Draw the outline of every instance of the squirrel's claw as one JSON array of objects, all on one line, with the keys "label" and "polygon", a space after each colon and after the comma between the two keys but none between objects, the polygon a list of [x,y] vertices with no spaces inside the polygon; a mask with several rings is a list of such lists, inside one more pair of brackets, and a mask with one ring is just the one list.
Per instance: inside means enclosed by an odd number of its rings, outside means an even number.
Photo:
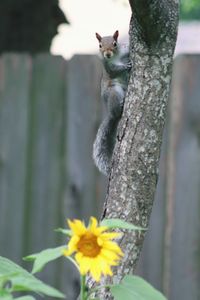
[{"label": "squirrel's claw", "polygon": [[126,65],[127,70],[130,70],[132,67],[132,62],[130,60]]}]

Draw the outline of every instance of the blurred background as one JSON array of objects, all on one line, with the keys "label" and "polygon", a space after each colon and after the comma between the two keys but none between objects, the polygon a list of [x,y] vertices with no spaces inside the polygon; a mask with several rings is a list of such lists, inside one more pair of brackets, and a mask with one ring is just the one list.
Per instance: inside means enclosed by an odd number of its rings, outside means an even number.
[{"label": "blurred background", "polygon": [[[92,215],[100,217],[106,190],[107,180],[99,174],[92,161],[92,145],[101,119],[102,111],[100,100],[100,82],[102,67],[97,55],[98,47],[94,34],[96,31],[103,35],[110,35],[118,28],[121,42],[128,41],[128,31],[130,16],[130,10],[127,1],[119,0],[60,0],[20,0],[16,1],[1,0],[0,5],[0,184],[0,255],[5,256],[30,270],[30,265],[22,261],[23,256],[65,243],[61,236],[53,230],[64,225],[66,218],[80,218],[86,220]],[[200,300],[200,187],[200,25],[200,0],[182,0],[177,44],[175,54],[172,85],[160,162],[160,176],[149,230],[139,264],[137,272],[157,288],[165,293],[170,300]],[[76,270],[63,258],[49,265],[39,276],[46,282],[62,290],[70,300],[76,299],[79,292],[79,284]]]}]

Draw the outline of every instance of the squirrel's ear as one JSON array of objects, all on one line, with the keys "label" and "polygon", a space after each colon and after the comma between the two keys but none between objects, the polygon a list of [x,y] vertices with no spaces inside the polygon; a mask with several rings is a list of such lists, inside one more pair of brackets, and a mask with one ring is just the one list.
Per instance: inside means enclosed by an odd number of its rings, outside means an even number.
[{"label": "squirrel's ear", "polygon": [[102,38],[97,32],[96,34],[96,38],[97,38],[100,43],[102,39]]},{"label": "squirrel's ear", "polygon": [[119,31],[118,30],[114,33],[113,37],[116,42],[117,40],[119,35]]}]

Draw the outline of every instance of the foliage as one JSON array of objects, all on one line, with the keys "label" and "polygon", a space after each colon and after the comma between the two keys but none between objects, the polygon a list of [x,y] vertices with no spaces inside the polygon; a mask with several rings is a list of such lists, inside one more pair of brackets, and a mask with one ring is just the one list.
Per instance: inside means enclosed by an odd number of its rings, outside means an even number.
[{"label": "foliage", "polygon": [[143,279],[137,276],[132,276],[129,275],[125,276],[121,283],[117,285],[113,285],[111,288],[111,292],[114,297],[115,300],[120,300],[124,299],[129,300],[166,300],[166,298],[158,291]]},{"label": "foliage", "polygon": [[181,0],[180,5],[180,19],[185,20],[200,20],[200,0]]},{"label": "foliage", "polygon": [[105,226],[112,229],[117,228],[129,230],[144,230],[146,229],[138,226],[136,226],[134,225],[119,219],[104,219],[100,224],[101,226]]},{"label": "foliage", "polygon": [[62,256],[63,255],[62,250],[63,252],[66,247],[67,246],[62,246],[51,249],[46,249],[42,251],[38,254],[33,254],[28,256],[24,258],[24,260],[29,261],[34,261],[33,269],[32,270],[32,274],[34,274],[41,271],[46,264]]},{"label": "foliage", "polygon": [[[34,296],[29,295],[23,296],[16,296],[16,292],[33,292],[37,294],[49,296],[56,298],[66,298],[62,293],[50,286],[37,279],[33,274],[39,272],[50,262],[64,255],[64,251],[69,251],[69,241],[68,246],[68,250],[66,250],[66,246],[62,246],[51,249],[46,249],[38,253],[27,256],[25,260],[33,262],[33,266],[32,273],[27,272],[26,270],[4,257],[0,257],[0,300],[11,300],[15,298],[17,300],[35,300]],[[94,256],[87,256],[88,262],[92,261],[91,267],[83,274],[81,270],[79,261],[76,261],[73,256],[66,256],[76,267],[80,274],[81,287],[80,298],[82,300],[92,300],[97,299],[95,295],[97,291],[104,287],[100,285],[92,289],[88,290],[86,285],[86,272],[88,276],[90,268],[99,268],[99,263],[106,268],[106,264],[115,251],[121,252],[120,246],[110,240],[120,235],[119,233],[107,232],[107,228],[114,228],[130,230],[143,230],[145,229],[133,225],[118,219],[105,220],[101,222],[99,227],[96,219],[92,217],[87,228],[81,220],[68,221],[71,230],[59,229],[59,232],[69,236],[70,239],[80,239],[81,243],[81,247],[88,247],[83,255],[94,254],[93,245],[95,248],[94,237],[96,236],[100,250],[104,239],[105,239],[105,245],[109,245],[110,249],[105,252],[102,256],[107,255],[104,260],[94,259]],[[105,286],[109,289],[115,300],[167,300],[162,294],[141,278],[136,276],[126,275],[121,283]],[[108,275],[112,276],[112,271],[108,272],[103,272],[104,276]],[[83,238],[85,234],[87,238],[85,242]],[[118,260],[118,256],[114,257]],[[96,279],[94,275],[92,279]],[[81,249],[77,248],[79,252]],[[104,250],[102,246],[102,252]]]},{"label": "foliage", "polygon": [[20,0],[16,1],[6,0],[1,0],[0,9],[0,53],[7,51],[27,52],[34,53],[45,51],[48,51],[50,47],[52,39],[57,33],[57,27],[62,23],[68,23],[67,19],[62,11],[59,7],[58,0]]},{"label": "foliage", "polygon": [[[180,0],[180,19],[183,20],[200,20],[200,0]],[[123,4],[124,5],[128,5],[128,0],[112,0]]]},{"label": "foliage", "polygon": [[[110,285],[105,287],[109,288],[115,300],[157,300],[167,300],[164,296],[143,279],[137,276],[126,275],[121,283]],[[117,219],[106,219],[101,222],[98,228],[96,221],[92,218],[93,222],[91,222],[87,228],[83,225],[85,224],[79,220],[69,221],[68,222],[71,226],[71,230],[59,229],[58,231],[66,235],[71,239],[75,237],[74,232],[81,235],[85,232],[92,229],[93,233],[97,232],[99,235],[99,231],[104,232],[105,227],[110,228],[114,228],[130,230],[144,230],[144,228],[138,227],[124,221]],[[26,260],[33,261],[33,268],[32,273],[38,272],[42,270],[48,262],[52,261],[62,256],[63,256],[64,250],[67,246],[63,246],[52,249],[48,249],[44,250],[39,253],[31,255],[25,258]],[[86,287],[85,274],[83,275],[80,274],[81,282],[81,288],[80,299],[83,300],[99,300],[99,298],[95,298],[95,294],[98,290],[102,288],[100,284],[96,288],[88,290]],[[79,263],[75,261],[73,257],[67,256],[67,257],[76,267],[81,274],[80,269]],[[96,261],[93,263],[96,264],[100,262]],[[109,234],[115,234],[107,232]]]},{"label": "foliage", "polygon": [[[0,256],[0,299],[5,300],[9,300],[13,299],[13,292],[34,292],[38,294],[43,295],[49,296],[57,298],[64,298],[64,295],[57,290],[44,283],[28,272],[24,269],[8,259]],[[25,296],[23,297],[19,297],[14,299],[23,300],[32,300],[35,298],[31,296]]]}]

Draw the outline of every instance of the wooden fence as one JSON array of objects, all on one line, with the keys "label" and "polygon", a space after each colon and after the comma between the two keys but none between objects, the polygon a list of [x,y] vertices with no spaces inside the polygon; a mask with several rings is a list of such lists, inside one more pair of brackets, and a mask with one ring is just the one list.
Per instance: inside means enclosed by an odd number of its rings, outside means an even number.
[{"label": "wooden fence", "polygon": [[[100,216],[106,188],[106,180],[97,171],[92,160],[92,145],[100,119],[101,112],[99,84],[101,73],[101,66],[96,56],[76,56],[67,62],[61,58],[43,54],[32,57],[25,55],[5,54],[0,59],[0,255],[5,256],[28,268],[30,266],[20,259],[24,256],[63,243],[62,237],[53,230],[64,225],[66,218],[80,217],[87,220],[90,215]],[[200,300],[199,284],[200,280],[200,188],[200,56],[183,55],[175,59],[171,98],[167,124],[164,136],[160,167],[160,176],[149,230],[138,269],[138,273],[142,275],[155,286],[166,293],[169,300]],[[60,288],[70,300],[76,299],[78,291],[78,278],[73,266],[62,258],[46,267],[40,276],[46,282]]]}]

